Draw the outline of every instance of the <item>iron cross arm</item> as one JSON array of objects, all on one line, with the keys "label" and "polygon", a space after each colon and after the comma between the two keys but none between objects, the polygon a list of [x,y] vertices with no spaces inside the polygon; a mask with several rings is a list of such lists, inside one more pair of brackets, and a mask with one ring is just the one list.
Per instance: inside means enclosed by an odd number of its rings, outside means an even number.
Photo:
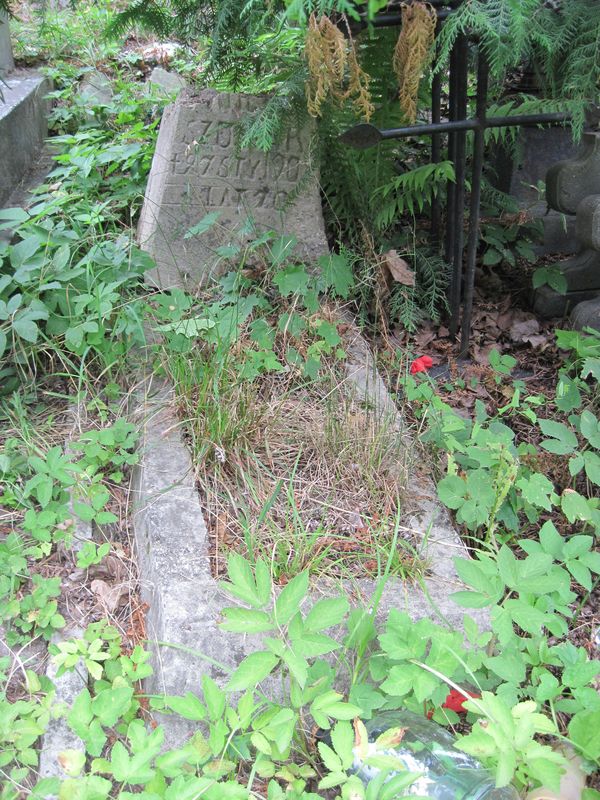
[{"label": "iron cross arm", "polygon": [[346,144],[357,149],[366,149],[376,145],[383,141],[400,138],[439,134],[457,131],[467,131],[481,128],[510,127],[540,124],[559,124],[570,120],[570,115],[566,113],[553,112],[548,113],[513,115],[486,118],[482,121],[477,118],[409,126],[398,128],[381,130],[374,125],[362,123],[352,127],[340,135],[340,139]]},{"label": "iron cross arm", "polygon": [[[448,157],[455,165],[455,183],[449,182],[448,189],[446,240],[446,258],[452,269],[449,293],[450,316],[449,329],[452,336],[456,335],[460,321],[461,335],[459,357],[466,357],[469,346],[479,228],[481,184],[484,153],[485,131],[491,128],[564,123],[570,120],[570,114],[560,112],[487,117],[486,110],[488,79],[488,63],[480,49],[478,60],[476,115],[472,118],[466,118],[466,57],[460,53],[460,46],[454,58],[456,63],[451,71],[451,119],[445,122],[439,121],[439,102],[440,88],[438,84],[433,109],[434,123],[382,130],[371,124],[358,124],[340,135],[341,141],[354,148],[366,149],[388,140],[409,137],[431,136],[433,161],[440,161],[440,136],[447,132],[450,136]],[[464,241],[463,235],[465,168],[466,155],[464,138],[470,130],[475,132],[473,155],[466,268],[463,276]],[[432,204],[432,227],[434,235],[440,218],[439,206],[435,200]],[[457,94],[462,98],[462,106],[457,101]],[[453,88],[453,80],[462,84]],[[460,318],[462,296],[462,320]]]}]

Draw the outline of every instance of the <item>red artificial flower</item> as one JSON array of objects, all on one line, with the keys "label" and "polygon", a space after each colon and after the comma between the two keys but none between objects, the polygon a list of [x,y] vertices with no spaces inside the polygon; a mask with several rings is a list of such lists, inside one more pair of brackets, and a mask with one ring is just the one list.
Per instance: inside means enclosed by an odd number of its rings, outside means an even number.
[{"label": "red artificial flower", "polygon": [[414,360],[411,365],[410,370],[411,375],[413,375],[420,372],[424,372],[428,369],[433,366],[433,361],[430,356],[424,355]]},{"label": "red artificial flower", "polygon": [[[463,705],[467,698],[466,698],[464,694],[454,689],[451,689],[444,702],[441,707],[451,710],[459,714],[464,714],[468,712]],[[480,698],[481,695],[467,691],[464,693],[472,698]],[[434,712],[431,708],[426,715],[428,719],[432,718]]]},{"label": "red artificial flower", "polygon": [[[446,708],[454,711],[457,713],[466,713],[466,710],[463,705],[467,698],[461,693],[452,688],[450,692],[447,696],[445,701],[442,705],[442,708]],[[467,691],[466,694],[470,697],[475,698],[479,698],[480,694],[475,694]]]}]

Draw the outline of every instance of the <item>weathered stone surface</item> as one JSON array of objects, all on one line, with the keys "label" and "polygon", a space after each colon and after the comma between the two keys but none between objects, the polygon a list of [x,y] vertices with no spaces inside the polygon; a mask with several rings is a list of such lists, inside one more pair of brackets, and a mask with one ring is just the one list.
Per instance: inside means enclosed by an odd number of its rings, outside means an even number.
[{"label": "weathered stone surface", "polygon": [[4,102],[0,102],[0,205],[4,205],[11,192],[19,183],[37,157],[47,134],[48,101],[44,100],[51,87],[49,80],[32,71],[14,71],[6,80],[6,84],[1,86]]},{"label": "weathered stone surface", "polygon": [[571,319],[572,327],[577,330],[583,330],[588,327],[600,332],[600,292],[597,297],[580,303],[576,306],[571,314]]},{"label": "weathered stone surface", "polygon": [[[59,761],[60,754],[66,750],[75,750],[85,753],[85,744],[70,728],[64,715],[51,719],[41,741],[39,761],[39,770],[41,777],[65,777]],[[57,676],[58,669],[53,660],[49,659],[46,670],[46,675],[52,682],[55,688],[55,704],[69,709],[80,692],[88,685],[88,671],[81,661],[76,670]],[[79,552],[86,542],[92,541],[93,536],[91,521],[82,520],[74,514],[74,526],[72,548],[75,553]],[[70,639],[81,638],[84,634],[84,629],[73,622],[67,627],[55,632],[52,637],[52,644],[57,645]],[[66,441],[65,450],[72,453],[72,440],[77,437],[81,429],[80,410],[75,405],[71,409],[73,424],[70,438]]]},{"label": "weathered stone surface", "polygon": [[0,11],[0,75],[4,72],[8,72],[14,68],[14,62],[11,44],[9,24],[7,16],[4,12]]},{"label": "weathered stone surface", "polygon": [[583,199],[577,206],[576,221],[577,238],[582,249],[575,255],[556,265],[566,280],[567,292],[563,296],[546,286],[534,293],[534,310],[545,318],[564,315],[578,303],[596,296],[600,291],[600,194],[593,194]]},{"label": "weathered stone surface", "polygon": [[576,158],[554,164],[548,171],[546,179],[546,195],[548,204],[553,208],[565,214],[575,214],[578,206],[587,196],[597,194],[600,190],[600,132],[589,132],[583,134],[581,149]]},{"label": "weathered stone surface", "polygon": [[81,83],[79,90],[79,94],[87,101],[90,106],[99,105],[107,105],[112,101],[113,95],[112,85],[110,79],[103,73],[97,70],[92,70],[86,74]]},{"label": "weathered stone surface", "polygon": [[544,183],[549,165],[553,165],[576,157],[579,148],[573,141],[572,134],[570,128],[556,127],[541,128],[537,127],[524,127],[519,130],[516,149],[517,153],[514,167],[511,173],[509,190],[512,195],[525,204],[536,203],[539,199],[537,188],[538,181]]},{"label": "weathered stone surface", "polygon": [[[164,112],[138,230],[139,243],[155,258],[157,268],[146,275],[151,283],[164,288],[175,286],[195,287],[226,266],[215,251],[217,247],[230,243],[251,217],[257,231],[276,230],[297,237],[299,256],[311,259],[327,251],[318,186],[315,178],[311,176],[310,149],[311,129],[290,130],[282,143],[267,154],[254,150],[236,151],[234,126],[243,116],[257,109],[266,99],[249,95],[220,93],[209,89],[195,95],[187,89]],[[218,221],[206,234],[185,238],[187,232],[210,212],[221,212]],[[301,191],[292,197],[302,179]]]},{"label": "weathered stone surface", "polygon": [[[135,511],[134,530],[139,562],[143,601],[148,602],[147,631],[155,674],[145,683],[148,693],[184,694],[188,691],[198,692],[202,673],[208,672],[221,685],[226,681],[228,672],[261,644],[257,637],[236,636],[220,631],[218,624],[222,608],[236,603],[221,592],[209,569],[207,533],[196,488],[190,455],[181,438],[180,427],[175,415],[172,389],[163,385],[146,395],[138,410],[139,424],[142,434],[140,461],[134,472]],[[461,628],[464,610],[449,601],[449,593],[462,587],[452,563],[452,556],[466,556],[466,550],[452,527],[447,513],[436,500],[434,487],[414,481],[413,513],[405,522],[413,534],[422,538],[422,554],[431,568],[422,585],[404,583],[397,579],[390,580],[385,588],[378,611],[378,620],[383,621],[392,607],[404,610],[413,618],[438,617],[454,628]],[[347,349],[351,356],[347,374],[347,384],[360,400],[387,416],[401,436],[403,428],[402,421],[380,377],[365,342],[358,335]],[[161,721],[165,726],[167,747],[176,746],[197,728],[196,723],[164,715]],[[375,581],[357,580],[347,587],[349,597],[368,606],[374,595]],[[339,582],[320,579],[316,600],[330,589],[332,594],[340,591]],[[483,629],[490,625],[485,609],[468,612]]]},{"label": "weathered stone surface", "polygon": [[490,154],[494,186],[514,197],[531,218],[541,223],[543,233],[542,240],[534,244],[534,251],[540,255],[552,253],[574,253],[578,250],[574,222],[571,218],[549,208],[545,200],[540,198],[536,186],[540,183],[545,184],[548,166],[576,156],[579,147],[573,142],[570,128],[556,127],[541,128],[533,126],[520,128],[517,137],[516,147],[508,149],[500,146]]},{"label": "weathered stone surface", "polygon": [[533,310],[539,317],[547,319],[558,317],[563,317],[570,313],[577,305],[600,294],[600,289],[596,289],[578,290],[570,291],[565,294],[560,294],[547,285],[545,285],[534,291]]},{"label": "weathered stone surface", "polygon": [[[577,208],[576,219],[576,230],[577,236],[583,247],[595,250],[600,252],[600,193],[599,193],[590,195],[581,201]],[[598,285],[600,288],[600,271],[598,274]],[[600,192],[600,183],[596,191]]]},{"label": "weathered stone surface", "polygon": [[164,95],[170,95],[177,94],[188,85],[183,77],[177,73],[168,71],[161,67],[156,66],[152,71],[147,80],[147,84],[151,90]]},{"label": "weathered stone surface", "polygon": [[[75,750],[85,753],[85,746],[83,742],[69,727],[65,717],[51,718],[41,741],[39,761],[39,770],[41,778],[52,777],[64,778],[65,774],[60,765],[59,760],[60,754],[66,750]],[[63,704],[66,709],[70,708],[78,695],[87,685],[87,670],[81,666],[73,672],[68,672],[57,678],[57,668],[51,658],[47,665],[46,675],[52,682],[56,689],[55,704]],[[52,644],[58,644],[71,638],[81,638],[84,630],[76,626],[68,629],[63,629],[52,637]]]}]

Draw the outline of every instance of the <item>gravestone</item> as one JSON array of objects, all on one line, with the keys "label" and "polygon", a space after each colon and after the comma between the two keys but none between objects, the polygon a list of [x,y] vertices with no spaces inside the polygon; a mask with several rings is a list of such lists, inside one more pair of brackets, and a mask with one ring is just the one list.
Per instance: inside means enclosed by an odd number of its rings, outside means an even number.
[{"label": "gravestone", "polygon": [[92,70],[86,74],[81,83],[79,90],[80,96],[85,99],[90,106],[103,105],[107,105],[112,101],[113,95],[112,84],[107,75],[97,70]]},{"label": "gravestone", "polygon": [[572,327],[576,330],[584,331],[588,327],[600,332],[600,291],[599,296],[585,301],[576,305],[571,315],[571,321]]},{"label": "gravestone", "polygon": [[546,201],[540,198],[537,188],[539,182],[545,182],[548,166],[575,156],[578,148],[574,145],[571,129],[559,127],[542,128],[536,127],[525,127],[519,130],[516,161],[508,166],[509,179],[502,188],[516,198],[521,206],[526,209],[531,217],[542,222],[543,236],[542,242],[534,247],[540,254],[560,252],[571,253],[576,251],[577,245],[573,221],[558,210],[549,207]]},{"label": "gravestone", "polygon": [[182,76],[175,72],[168,71],[158,66],[153,69],[148,78],[146,85],[150,91],[153,91],[160,95],[165,96],[176,95],[187,86],[187,82]]},{"label": "gravestone", "polygon": [[561,316],[579,303],[592,298],[600,292],[600,132],[589,132],[584,134],[581,149],[577,157],[556,164],[547,173],[547,198],[551,207],[575,217],[576,235],[580,248],[577,254],[558,264],[554,265],[564,279],[566,290],[564,295],[545,285],[535,292],[534,308],[539,315],[545,317]]},{"label": "gravestone", "polygon": [[[295,236],[298,242],[296,253],[303,259],[312,260],[328,251],[316,174],[310,159],[311,126],[300,129],[290,128],[281,142],[268,153],[252,149],[238,150],[234,125],[266,103],[266,98],[205,90],[197,94],[185,89],[174,103],[167,107],[163,116],[138,230],[139,243],[155,260],[157,268],[146,274],[149,282],[163,289],[175,286],[194,288],[206,281],[209,276],[233,268],[215,249],[233,243],[243,236],[248,242],[267,229]],[[206,233],[193,235],[189,231],[211,212],[219,217]],[[253,222],[253,232],[247,233],[249,219]]]},{"label": "gravestone", "polygon": [[11,45],[9,24],[7,15],[4,12],[0,11],[0,75],[13,69],[14,67],[14,62]]}]

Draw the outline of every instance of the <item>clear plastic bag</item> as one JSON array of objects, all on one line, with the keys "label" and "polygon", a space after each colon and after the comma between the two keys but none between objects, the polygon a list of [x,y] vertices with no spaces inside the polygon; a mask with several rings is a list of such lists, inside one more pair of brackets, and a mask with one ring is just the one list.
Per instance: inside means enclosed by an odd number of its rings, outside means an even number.
[{"label": "clear plastic bag", "polygon": [[439,800],[518,800],[519,796],[513,787],[496,788],[494,776],[472,757],[454,747],[454,739],[444,728],[426,719],[407,711],[385,711],[365,724],[368,740],[355,747],[354,771],[366,785],[384,769],[391,769],[397,776],[403,769],[417,776],[397,797],[411,796]]}]

